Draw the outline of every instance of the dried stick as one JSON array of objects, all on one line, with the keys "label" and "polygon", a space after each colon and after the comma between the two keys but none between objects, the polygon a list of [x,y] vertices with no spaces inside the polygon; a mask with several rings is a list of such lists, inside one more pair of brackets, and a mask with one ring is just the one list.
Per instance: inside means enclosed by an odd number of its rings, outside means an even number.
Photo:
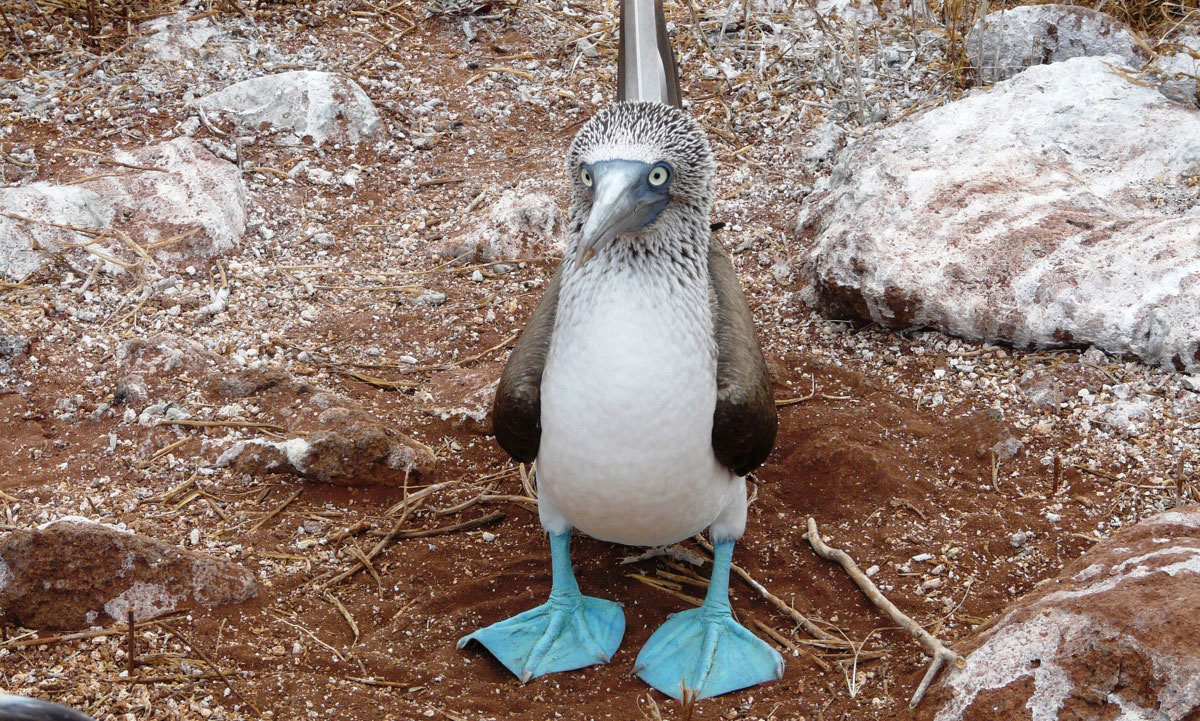
[{"label": "dried stick", "polygon": [[135,671],[137,650],[135,630],[136,624],[134,611],[131,603],[128,610],[127,619],[128,617],[127,652],[127,674],[130,678],[134,677]]},{"label": "dried stick", "polygon": [[333,605],[340,612],[353,634],[355,644],[359,640],[360,632],[357,623],[349,611],[339,599],[327,590],[323,591],[323,597]]},{"label": "dried stick", "polygon": [[[364,557],[369,561],[374,559],[401,531],[403,525],[414,510],[424,503],[430,494],[444,487],[449,483],[436,483],[405,497],[405,499],[389,510],[389,514],[402,508],[402,513],[389,533],[374,546]],[[351,568],[339,574],[320,586],[321,590],[327,589],[354,575],[366,567],[360,559]]]},{"label": "dried stick", "polygon": [[[821,629],[791,606],[771,593],[761,584],[756,581],[742,568],[735,564],[731,564],[731,569],[766,600],[804,629],[808,633],[815,638],[828,641],[842,641],[835,636]],[[697,536],[695,540],[712,554],[713,546],[701,536]]]},{"label": "dried stick", "polygon": [[[102,629],[40,637],[29,637],[37,631],[33,631],[0,644],[0,649],[12,649],[41,646],[46,646],[64,642],[125,634],[128,630],[125,626],[115,625],[114,626]],[[140,628],[159,623],[164,620],[170,620],[184,617],[180,614],[176,614],[157,621],[149,621],[136,624]]]},{"label": "dried stick", "polygon": [[296,491],[277,507],[253,525],[249,530],[250,533],[255,532],[265,524],[281,512],[297,498],[303,493],[303,488]]},{"label": "dried stick", "polygon": [[262,713],[254,704],[241,694],[215,662],[201,649],[171,625],[164,621],[158,621],[157,625],[175,637],[199,655],[213,670],[221,679],[230,691],[251,708],[257,716],[261,717]]},{"label": "dried stick", "polygon": [[931,683],[945,663],[949,662],[957,668],[965,668],[965,659],[948,648],[911,618],[900,610],[881,593],[875,585],[859,568],[850,556],[842,550],[831,548],[822,541],[814,519],[809,517],[806,537],[819,557],[838,562],[860,589],[876,607],[882,610],[898,625],[919,641],[924,649],[933,658],[926,673],[909,703],[910,710],[918,705]]},{"label": "dried stick", "polygon": [[497,522],[505,518],[506,514],[501,511],[495,511],[491,513],[481,517],[445,526],[428,529],[400,531],[387,534],[389,539],[410,539],[442,535],[463,530],[467,530]]},{"label": "dried stick", "polygon": [[811,652],[799,646],[770,626],[755,618],[751,620],[757,628],[769,636],[781,645],[798,655],[802,655],[812,661],[824,671],[829,671],[831,667],[828,663]]}]

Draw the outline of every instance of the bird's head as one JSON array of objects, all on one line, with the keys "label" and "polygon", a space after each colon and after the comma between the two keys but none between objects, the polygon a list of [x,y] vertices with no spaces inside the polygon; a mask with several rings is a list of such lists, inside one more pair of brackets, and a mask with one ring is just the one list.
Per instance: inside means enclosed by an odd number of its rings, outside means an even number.
[{"label": "bird's head", "polygon": [[655,102],[618,102],[603,109],[583,126],[573,141],[568,157],[568,174],[573,187],[570,230],[578,264],[584,262],[620,238],[628,238],[633,242],[649,242],[670,239],[672,228],[690,234],[707,227],[715,164],[708,140],[696,122],[675,107]]}]

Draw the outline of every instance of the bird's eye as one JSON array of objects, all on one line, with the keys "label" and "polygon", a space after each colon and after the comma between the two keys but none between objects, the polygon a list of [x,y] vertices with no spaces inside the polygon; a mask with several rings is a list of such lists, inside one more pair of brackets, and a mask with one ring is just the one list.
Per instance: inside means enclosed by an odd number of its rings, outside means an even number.
[{"label": "bird's eye", "polygon": [[670,177],[670,172],[668,167],[664,165],[660,165],[653,167],[647,178],[650,185],[654,187],[660,187],[666,184]]},{"label": "bird's eye", "polygon": [[588,188],[592,187],[593,183],[593,179],[591,174],[588,169],[582,168],[580,172],[580,179],[583,185]]}]

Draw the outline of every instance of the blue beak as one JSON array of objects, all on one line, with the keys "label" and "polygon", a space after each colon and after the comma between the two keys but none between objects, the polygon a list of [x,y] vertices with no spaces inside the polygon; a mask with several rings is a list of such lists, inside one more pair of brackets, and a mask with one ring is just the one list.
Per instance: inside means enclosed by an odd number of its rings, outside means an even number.
[{"label": "blue beak", "polygon": [[644,162],[621,160],[596,162],[589,169],[593,178],[593,185],[590,191],[593,200],[592,207],[582,231],[576,253],[576,261],[581,265],[601,251],[620,235],[645,228],[656,219],[669,200],[666,187],[652,188],[646,180],[653,166]]}]

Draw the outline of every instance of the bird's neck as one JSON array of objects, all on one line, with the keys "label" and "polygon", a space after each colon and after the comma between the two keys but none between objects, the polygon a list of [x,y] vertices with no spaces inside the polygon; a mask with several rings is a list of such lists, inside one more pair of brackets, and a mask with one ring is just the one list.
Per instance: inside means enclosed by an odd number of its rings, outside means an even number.
[{"label": "bird's neck", "polygon": [[[706,213],[702,219],[698,212],[695,217],[677,217],[656,224],[646,231],[620,236],[596,254],[580,257],[577,250],[580,240],[577,232],[569,233],[564,263],[564,275],[568,277],[577,275],[603,277],[614,273],[671,277],[675,276],[681,282],[708,287],[708,250],[710,234]],[[581,223],[571,222],[568,227],[579,228]]]}]

